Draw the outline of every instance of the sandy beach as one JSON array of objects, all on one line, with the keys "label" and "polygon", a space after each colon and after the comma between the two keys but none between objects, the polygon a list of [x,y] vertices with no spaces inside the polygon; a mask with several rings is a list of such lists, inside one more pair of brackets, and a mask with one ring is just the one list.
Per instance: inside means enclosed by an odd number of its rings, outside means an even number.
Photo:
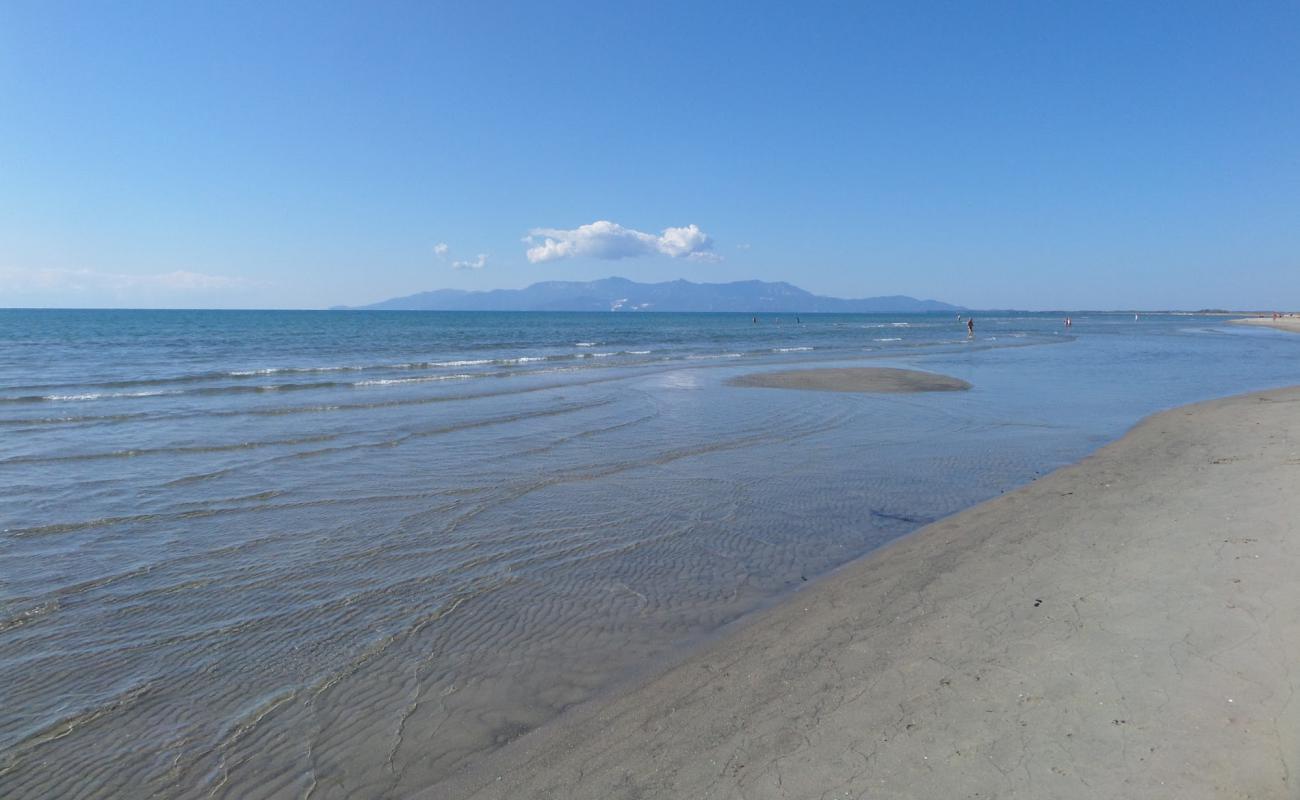
[{"label": "sandy beach", "polygon": [[971,386],[968,382],[948,376],[923,371],[873,367],[869,368],[821,368],[763,372],[746,375],[731,379],[728,383],[733,386],[863,393],[903,393],[968,390]]},{"label": "sandy beach", "polygon": [[1300,333],[1300,316],[1291,316],[1274,319],[1267,317],[1252,317],[1232,320],[1233,323],[1270,327],[1291,332]]},{"label": "sandy beach", "polygon": [[1181,407],[1150,418],[1085,461],[919,531],[820,580],[733,628],[679,664],[629,690],[581,707],[512,743],[423,795],[429,798],[1268,798],[1293,796],[1300,723],[1291,666],[1300,661],[1300,498],[1300,387]]}]

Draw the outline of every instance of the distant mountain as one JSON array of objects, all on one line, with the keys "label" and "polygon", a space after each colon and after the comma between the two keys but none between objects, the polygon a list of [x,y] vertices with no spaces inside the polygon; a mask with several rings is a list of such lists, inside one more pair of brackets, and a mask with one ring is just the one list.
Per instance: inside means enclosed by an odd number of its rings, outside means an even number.
[{"label": "distant mountain", "polygon": [[516,290],[468,291],[447,289],[424,292],[355,308],[369,310],[572,311],[742,312],[747,313],[769,312],[908,313],[936,311],[960,311],[961,307],[933,300],[920,300],[905,296],[890,296],[859,299],[842,299],[815,295],[785,282],[742,281],[716,284],[680,280],[649,284],[613,277],[589,282],[547,281]]}]

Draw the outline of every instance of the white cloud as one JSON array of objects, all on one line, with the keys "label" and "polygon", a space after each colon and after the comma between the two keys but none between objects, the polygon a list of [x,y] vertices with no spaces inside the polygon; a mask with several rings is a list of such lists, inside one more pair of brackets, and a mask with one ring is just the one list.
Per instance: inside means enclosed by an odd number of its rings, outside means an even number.
[{"label": "white cloud", "polygon": [[438,242],[433,247],[434,254],[440,258],[441,258],[446,256],[449,250],[449,246],[444,242]]},{"label": "white cloud", "polygon": [[658,241],[658,249],[671,257],[681,257],[692,256],[707,251],[711,246],[711,239],[697,226],[693,224],[685,227],[666,228]]},{"label": "white cloud", "polygon": [[483,268],[487,263],[487,254],[479,253],[474,261],[454,261],[450,267],[457,270],[468,269],[475,270]]},{"label": "white cloud", "polygon": [[701,261],[717,261],[722,259],[711,252],[713,240],[696,225],[665,228],[659,236],[628,228],[613,222],[601,220],[573,229],[536,228],[523,240],[531,245],[525,253],[531,264],[571,257],[586,257],[610,260],[658,254]]}]

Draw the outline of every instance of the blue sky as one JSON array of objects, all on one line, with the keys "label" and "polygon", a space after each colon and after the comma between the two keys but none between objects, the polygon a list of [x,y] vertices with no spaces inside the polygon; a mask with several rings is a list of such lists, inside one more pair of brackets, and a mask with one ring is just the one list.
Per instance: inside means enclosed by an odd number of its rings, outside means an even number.
[{"label": "blue sky", "polygon": [[0,306],[314,307],[371,301],[427,289],[516,287],[544,279],[781,280],[837,297],[905,293],[977,307],[1066,308],[1300,307],[1300,4],[1294,3],[574,3],[115,3],[12,0],[0,4]]}]

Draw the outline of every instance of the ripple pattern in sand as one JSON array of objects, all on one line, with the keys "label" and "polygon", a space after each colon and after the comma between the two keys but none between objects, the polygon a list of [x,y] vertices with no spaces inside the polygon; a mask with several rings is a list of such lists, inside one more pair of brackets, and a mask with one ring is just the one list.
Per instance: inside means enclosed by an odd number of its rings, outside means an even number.
[{"label": "ripple pattern in sand", "polygon": [[[515,375],[514,365],[416,362],[389,365],[377,378],[365,364],[344,379],[293,369],[179,377],[92,388],[103,397],[72,399],[75,387],[34,385],[12,394],[0,469],[9,491],[0,508],[0,797],[396,797],[420,788],[834,565],[1031,476],[1050,430],[1030,430],[1022,447],[976,399],[955,410],[951,398],[779,395],[728,389],[724,380],[751,367],[743,356],[569,371],[564,359]],[[431,379],[468,369],[480,369],[474,380]],[[979,475],[969,474],[970,453],[981,452]]]}]

